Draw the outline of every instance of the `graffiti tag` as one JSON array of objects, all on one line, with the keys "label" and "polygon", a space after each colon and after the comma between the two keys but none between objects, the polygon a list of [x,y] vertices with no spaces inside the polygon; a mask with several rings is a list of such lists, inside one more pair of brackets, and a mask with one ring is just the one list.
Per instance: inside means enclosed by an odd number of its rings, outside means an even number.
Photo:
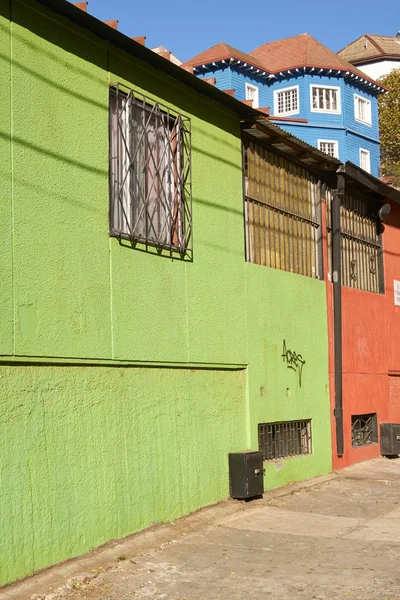
[{"label": "graffiti tag", "polygon": [[305,362],[301,354],[297,354],[297,353],[289,349],[287,349],[285,340],[283,340],[283,347],[282,356],[283,360],[286,364],[288,369],[291,369],[297,372],[298,375],[299,387],[301,387],[302,377],[302,373]]}]

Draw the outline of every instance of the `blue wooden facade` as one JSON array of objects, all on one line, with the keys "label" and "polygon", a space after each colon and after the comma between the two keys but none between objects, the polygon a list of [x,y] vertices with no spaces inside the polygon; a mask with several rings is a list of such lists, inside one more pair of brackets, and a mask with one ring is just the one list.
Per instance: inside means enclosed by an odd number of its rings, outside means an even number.
[{"label": "blue wooden facade", "polygon": [[[287,131],[314,146],[321,148],[321,142],[335,142],[335,153],[342,162],[350,161],[358,166],[362,166],[361,151],[369,157],[369,170],[374,177],[380,175],[380,147],[378,117],[378,94],[383,90],[378,86],[374,86],[364,81],[358,82],[359,78],[351,74],[346,77],[340,72],[327,74],[330,70],[314,69],[306,68],[293,70],[291,75],[272,75],[265,73],[260,76],[256,69],[247,70],[228,61],[219,61],[196,72],[199,77],[205,78],[214,77],[216,81],[215,85],[222,90],[234,89],[235,99],[246,100],[246,83],[258,88],[258,107],[270,107],[271,120]],[[323,111],[319,112],[313,110],[311,90],[313,86],[336,89],[338,105],[336,112]],[[278,116],[276,112],[276,92],[297,87],[298,106],[296,111],[281,115],[285,120],[278,119],[274,121],[273,116]],[[355,96],[367,101],[370,124],[356,120]],[[297,122],[302,119],[307,122]]]}]

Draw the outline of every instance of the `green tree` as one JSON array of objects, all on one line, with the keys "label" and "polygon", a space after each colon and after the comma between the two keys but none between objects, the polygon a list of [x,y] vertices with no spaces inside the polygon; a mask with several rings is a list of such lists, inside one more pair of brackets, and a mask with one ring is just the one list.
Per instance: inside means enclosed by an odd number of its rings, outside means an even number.
[{"label": "green tree", "polygon": [[379,116],[380,128],[381,150],[381,175],[389,178],[394,185],[400,186],[400,69],[394,69],[387,75],[379,79],[379,82],[389,89],[389,93],[381,94],[379,98]]}]

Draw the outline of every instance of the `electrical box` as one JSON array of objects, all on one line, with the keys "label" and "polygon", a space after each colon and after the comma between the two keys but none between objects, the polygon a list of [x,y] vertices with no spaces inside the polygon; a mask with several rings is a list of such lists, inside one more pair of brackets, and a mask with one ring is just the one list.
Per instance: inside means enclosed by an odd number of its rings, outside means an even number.
[{"label": "electrical box", "polygon": [[262,495],[264,490],[263,481],[264,470],[263,467],[263,457],[261,452],[255,451],[247,451],[245,452],[229,453],[229,460],[230,494],[232,498],[239,499],[248,499]]},{"label": "electrical box", "polygon": [[381,455],[395,455],[400,454],[400,424],[380,423],[380,449]]}]

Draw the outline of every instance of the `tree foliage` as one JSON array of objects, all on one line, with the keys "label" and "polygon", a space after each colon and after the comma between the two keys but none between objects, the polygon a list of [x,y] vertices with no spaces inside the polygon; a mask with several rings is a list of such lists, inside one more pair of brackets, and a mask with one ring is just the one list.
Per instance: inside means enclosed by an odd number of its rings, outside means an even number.
[{"label": "tree foliage", "polygon": [[389,89],[388,93],[380,95],[379,100],[379,116],[380,128],[381,150],[381,165],[382,175],[391,179],[395,185],[400,186],[400,69],[394,69],[387,75],[379,79],[379,82]]}]

